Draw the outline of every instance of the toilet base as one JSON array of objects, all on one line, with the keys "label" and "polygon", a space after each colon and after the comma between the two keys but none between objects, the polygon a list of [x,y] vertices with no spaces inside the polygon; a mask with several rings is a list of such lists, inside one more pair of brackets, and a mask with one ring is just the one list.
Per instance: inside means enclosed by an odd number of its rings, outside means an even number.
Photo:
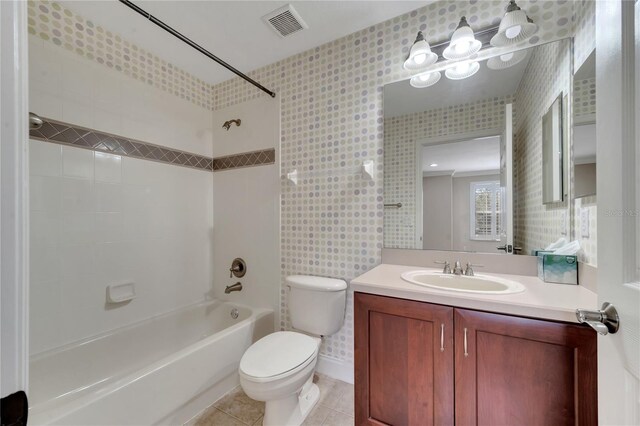
[{"label": "toilet base", "polygon": [[263,423],[264,426],[300,426],[319,400],[320,392],[318,386],[313,383],[313,375],[311,375],[300,392],[283,399],[277,400],[266,401]]}]

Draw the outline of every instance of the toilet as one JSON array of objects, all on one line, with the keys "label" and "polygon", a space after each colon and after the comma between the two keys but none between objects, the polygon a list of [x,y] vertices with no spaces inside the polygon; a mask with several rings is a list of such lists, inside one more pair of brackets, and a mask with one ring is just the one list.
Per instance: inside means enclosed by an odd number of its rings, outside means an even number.
[{"label": "toilet", "polygon": [[300,425],[318,401],[320,395],[318,386],[313,383],[313,376],[321,343],[321,337],[333,334],[343,326],[345,312],[347,283],[343,280],[311,276],[296,275],[287,277],[285,282],[289,292],[289,311],[292,327],[297,331],[280,331],[268,335],[256,342],[248,348],[241,359],[239,369],[240,383],[245,393],[252,399],[266,402],[263,425],[268,426]]}]

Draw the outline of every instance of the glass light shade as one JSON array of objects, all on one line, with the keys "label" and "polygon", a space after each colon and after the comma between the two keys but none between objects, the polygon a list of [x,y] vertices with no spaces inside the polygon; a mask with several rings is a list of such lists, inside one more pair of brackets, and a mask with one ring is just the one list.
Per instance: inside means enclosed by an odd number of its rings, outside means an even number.
[{"label": "glass light shade", "polygon": [[509,68],[521,62],[526,58],[527,54],[527,50],[521,50],[523,51],[518,51],[504,54],[496,57],[490,58],[487,62],[487,68],[494,70],[499,70]]},{"label": "glass light shade", "polygon": [[515,1],[511,0],[505,14],[500,23],[498,31],[492,38],[490,42],[492,46],[505,46],[520,43],[528,39],[537,32],[538,26],[529,19],[524,11],[518,7]]},{"label": "glass light shade", "polygon": [[459,60],[467,58],[476,53],[481,49],[482,45],[480,41],[475,39],[474,32],[468,24],[465,17],[462,17],[457,29],[453,33],[449,46],[443,50],[443,57],[447,59]]},{"label": "glass light shade", "polygon": [[462,62],[457,64],[445,70],[445,76],[452,80],[461,80],[472,76],[479,71],[480,65],[478,62],[474,61],[475,62]]},{"label": "glass light shade", "polygon": [[405,70],[416,72],[422,71],[437,61],[438,57],[436,54],[431,51],[429,44],[424,38],[422,32],[418,32],[416,40],[411,48],[410,53],[403,66]]},{"label": "glass light shade", "polygon": [[429,87],[437,83],[441,78],[441,72],[431,72],[427,73],[420,74],[415,76],[410,79],[410,85],[415,88],[424,88]]}]

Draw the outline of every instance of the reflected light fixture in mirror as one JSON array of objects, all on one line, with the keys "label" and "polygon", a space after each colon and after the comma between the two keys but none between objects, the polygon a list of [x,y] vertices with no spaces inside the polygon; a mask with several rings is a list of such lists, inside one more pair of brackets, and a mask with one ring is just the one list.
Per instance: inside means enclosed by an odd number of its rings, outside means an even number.
[{"label": "reflected light fixture in mirror", "polygon": [[422,31],[418,31],[416,39],[410,50],[409,56],[404,63],[404,69],[409,71],[418,72],[423,70],[436,62],[439,57],[433,52],[432,52],[429,44],[425,39]]},{"label": "reflected light fixture in mirror", "polygon": [[537,32],[538,27],[515,2],[515,0],[511,0],[508,6],[505,14],[501,21],[497,34],[493,36],[490,43],[494,46],[505,46],[519,43],[528,39]]},{"label": "reflected light fixture in mirror", "polygon": [[441,72],[431,72],[429,73],[425,73],[415,76],[410,79],[410,85],[415,88],[424,88],[429,87],[437,83],[441,78]]},{"label": "reflected light fixture in mirror", "polygon": [[472,76],[477,73],[481,65],[477,61],[470,62],[466,62],[461,62],[450,68],[446,69],[445,75],[448,79],[455,80],[460,80],[468,78]]},{"label": "reflected light fixture in mirror", "polygon": [[510,52],[496,57],[490,58],[487,62],[487,68],[494,70],[499,70],[509,68],[523,61],[527,57],[528,51],[522,50],[523,51]]},{"label": "reflected light fixture in mirror", "polygon": [[443,52],[443,57],[447,59],[458,60],[465,59],[478,52],[482,46],[482,42],[476,39],[473,31],[467,22],[466,17],[463,16],[461,19],[457,28],[453,34],[449,45]]}]

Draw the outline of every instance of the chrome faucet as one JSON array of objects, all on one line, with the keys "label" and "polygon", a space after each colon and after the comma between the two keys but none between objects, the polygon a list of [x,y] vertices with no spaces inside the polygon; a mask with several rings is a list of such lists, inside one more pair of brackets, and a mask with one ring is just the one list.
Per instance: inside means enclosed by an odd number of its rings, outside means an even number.
[{"label": "chrome faucet", "polygon": [[443,265],[443,274],[451,274],[451,270],[450,263],[447,261],[434,261],[434,263]]},{"label": "chrome faucet", "polygon": [[243,287],[241,283],[239,282],[237,282],[237,283],[230,286],[226,286],[225,290],[225,294],[230,294],[231,292],[240,291],[241,291]]},{"label": "chrome faucet", "polygon": [[455,275],[463,275],[463,269],[459,260],[456,260],[454,266],[452,273]]},{"label": "chrome faucet", "polygon": [[464,274],[467,276],[474,276],[473,266],[474,267],[483,267],[483,265],[476,264],[472,264],[469,262],[467,262],[466,267]]}]

